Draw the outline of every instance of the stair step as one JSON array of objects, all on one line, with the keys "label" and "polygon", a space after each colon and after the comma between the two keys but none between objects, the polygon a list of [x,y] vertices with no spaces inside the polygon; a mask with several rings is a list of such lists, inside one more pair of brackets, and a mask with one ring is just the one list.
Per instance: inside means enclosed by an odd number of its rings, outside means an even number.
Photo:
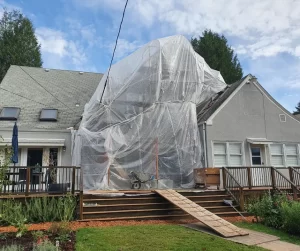
[{"label": "stair step", "polygon": [[159,220],[166,219],[170,219],[178,217],[178,218],[182,218],[187,217],[192,219],[190,215],[188,214],[179,214],[177,215],[149,215],[145,216],[123,217],[103,218],[92,218],[80,220],[78,221],[95,221],[93,220],[100,221],[110,221],[127,220],[154,220],[161,219]]},{"label": "stair step", "polygon": [[101,211],[87,212],[83,212],[84,215],[89,214],[105,214],[122,213],[127,213],[144,212],[161,211],[167,211],[182,210],[179,208],[174,208],[171,210],[167,208],[159,208],[157,209],[139,209],[127,210],[123,210],[107,211]]}]

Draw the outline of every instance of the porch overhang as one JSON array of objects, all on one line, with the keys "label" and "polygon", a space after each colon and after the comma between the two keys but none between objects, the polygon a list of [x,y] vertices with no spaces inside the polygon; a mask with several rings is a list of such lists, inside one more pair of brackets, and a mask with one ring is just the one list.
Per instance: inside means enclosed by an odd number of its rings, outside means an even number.
[{"label": "porch overhang", "polygon": [[[18,141],[19,147],[25,146],[23,147],[34,146],[56,146],[56,147],[65,145],[65,139],[41,139],[35,138],[37,139],[31,138],[19,138]],[[4,140],[0,140],[0,146],[12,145],[11,144],[11,138],[4,138]]]},{"label": "porch overhang", "polygon": [[247,138],[247,142],[251,144],[261,145],[265,145],[270,143],[273,142],[265,138]]}]

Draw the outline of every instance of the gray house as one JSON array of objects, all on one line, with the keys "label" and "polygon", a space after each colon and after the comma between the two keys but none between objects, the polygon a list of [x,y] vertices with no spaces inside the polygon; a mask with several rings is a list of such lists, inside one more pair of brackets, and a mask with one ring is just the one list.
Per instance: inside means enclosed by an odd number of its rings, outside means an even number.
[{"label": "gray house", "polygon": [[[12,129],[16,121],[19,128],[19,163],[16,165],[25,166],[33,166],[37,164],[47,166],[50,164],[60,166],[70,166],[72,162],[71,157],[71,127],[75,127],[80,122],[84,107],[96,89],[102,77],[102,74],[75,71],[59,70],[19,66],[11,65],[0,85],[0,134],[3,139],[0,139],[0,150],[6,145],[11,143]],[[4,158],[3,151],[0,151],[0,161]]]},{"label": "gray house", "polygon": [[300,166],[300,121],[284,108],[260,85],[255,77],[249,75],[227,87],[224,91],[220,92],[203,104],[197,107],[197,114],[202,146],[204,150],[202,158],[203,166],[207,167],[261,166],[261,165],[279,167]]}]

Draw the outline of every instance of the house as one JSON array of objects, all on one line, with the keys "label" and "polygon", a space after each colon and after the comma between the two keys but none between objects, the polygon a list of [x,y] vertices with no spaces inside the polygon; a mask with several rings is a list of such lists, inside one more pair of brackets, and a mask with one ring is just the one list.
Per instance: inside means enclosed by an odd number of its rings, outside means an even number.
[{"label": "house", "polygon": [[290,166],[300,166],[300,121],[298,120],[272,97],[259,83],[255,77],[248,75],[247,76],[227,87],[204,103],[197,107],[197,117],[203,151],[202,162],[204,167],[243,166],[273,166],[279,168],[284,168]]},{"label": "house", "polygon": [[[0,85],[0,134],[4,140],[0,140],[0,148],[11,143],[12,129],[16,121],[19,129],[19,166],[34,166],[37,164],[45,166],[51,165],[64,166],[69,166],[72,164],[71,153],[71,130],[67,128],[76,127],[80,122],[84,107],[96,89],[102,77],[102,74],[86,72],[38,68],[12,65],[7,72]],[[0,159],[4,157],[2,152]]]}]

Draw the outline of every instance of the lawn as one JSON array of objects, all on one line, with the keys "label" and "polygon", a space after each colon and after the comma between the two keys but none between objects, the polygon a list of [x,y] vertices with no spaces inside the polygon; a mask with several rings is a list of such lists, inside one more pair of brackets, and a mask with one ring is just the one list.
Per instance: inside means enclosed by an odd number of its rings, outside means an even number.
[{"label": "lawn", "polygon": [[242,245],[203,233],[185,228],[177,225],[142,225],[138,226],[125,226],[98,228],[86,228],[78,230],[76,237],[76,251],[121,250],[139,251],[154,250],[174,250],[183,251],[187,250],[212,251],[216,251],[220,250],[225,251],[263,251],[264,249],[259,247]]},{"label": "lawn", "polygon": [[300,245],[300,236],[294,236],[287,233],[281,230],[276,229],[268,227],[264,225],[257,223],[250,223],[242,222],[238,222],[234,224],[240,227],[245,228],[252,230],[269,234],[274,235],[280,237],[280,240],[292,243],[298,245]]}]

